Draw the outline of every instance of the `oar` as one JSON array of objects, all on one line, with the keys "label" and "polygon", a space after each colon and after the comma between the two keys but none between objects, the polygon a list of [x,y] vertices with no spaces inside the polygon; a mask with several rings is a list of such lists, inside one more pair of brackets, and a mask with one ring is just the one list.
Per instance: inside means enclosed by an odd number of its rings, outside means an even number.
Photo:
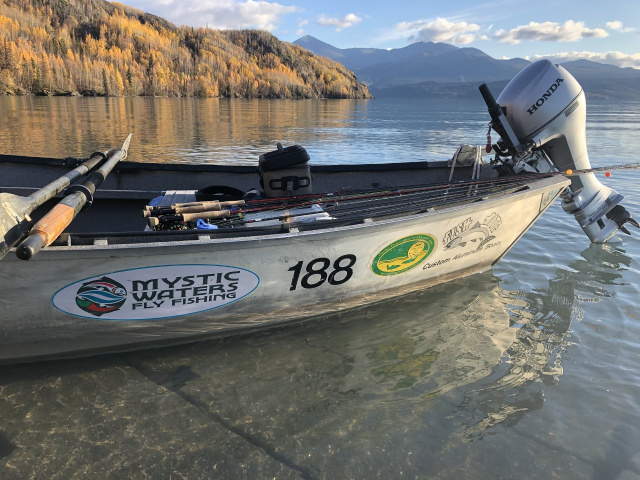
[{"label": "oar", "polygon": [[84,206],[92,204],[94,191],[99,187],[118,162],[126,158],[128,149],[132,134],[129,135],[121,147],[103,164],[96,170],[81,184],[69,187],[63,200],[58,204],[33,226],[28,236],[18,247],[16,251],[18,258],[25,260],[29,260],[39,252],[41,248],[49,245],[62,233]]},{"label": "oar", "polygon": [[105,153],[99,152],[93,153],[90,158],[80,165],[37,191],[26,197],[5,193],[0,193],[0,236],[0,259],[27,234],[32,224],[31,218],[29,216],[34,210],[61,192],[72,183],[96,167],[103,159],[107,159],[115,153],[115,150]]}]

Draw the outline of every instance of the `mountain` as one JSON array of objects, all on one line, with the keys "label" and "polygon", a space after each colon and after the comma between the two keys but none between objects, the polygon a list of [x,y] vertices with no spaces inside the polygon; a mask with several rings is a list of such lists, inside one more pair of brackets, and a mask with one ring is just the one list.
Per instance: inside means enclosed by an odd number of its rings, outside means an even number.
[{"label": "mountain", "polygon": [[351,69],[360,69],[376,65],[390,63],[408,59],[417,55],[425,55],[445,53],[457,50],[457,47],[444,43],[422,42],[417,42],[402,48],[389,50],[372,48],[354,48],[340,49],[311,36],[305,36],[293,42],[293,43],[313,52],[341,63]]},{"label": "mountain", "polygon": [[341,63],[355,72],[359,79],[369,84],[374,88],[393,85],[404,85],[428,81],[451,82],[490,81],[511,78],[528,62],[522,59],[497,60],[475,48],[461,48],[445,43],[417,42],[402,48],[387,50],[382,49],[358,48],[340,49],[310,36],[305,36],[293,42],[317,54],[326,56]]},{"label": "mountain", "polygon": [[354,72],[361,80],[377,86],[401,85],[429,81],[452,82],[491,81],[514,77],[520,71],[519,67],[501,60],[494,59],[480,50],[473,48],[458,48],[452,50],[435,53],[422,53],[399,59],[395,59],[391,62],[360,68],[353,67]]},{"label": "mountain", "polygon": [[368,89],[343,65],[312,53],[301,47],[279,40],[268,32],[255,30],[231,30],[217,31],[203,28],[177,27],[164,19],[123,5],[102,0],[1,0],[0,5],[0,94],[75,95],[131,96],[136,95],[169,96],[293,98],[371,98]]},{"label": "mountain", "polygon": [[[443,43],[417,42],[402,48],[388,50],[368,48],[356,48],[340,49],[310,36],[305,36],[293,42],[315,53],[340,62],[355,73],[359,80],[368,84],[372,93],[377,97],[398,97],[465,98],[477,94],[477,85],[481,82],[493,83],[496,96],[520,70],[530,64],[528,60],[520,58],[498,60],[475,48],[459,47]],[[605,98],[640,99],[640,91],[632,85],[634,81],[640,84],[640,70],[613,66],[585,60],[563,62],[562,65],[582,83],[588,96]]]},{"label": "mountain", "polygon": [[629,78],[633,78],[640,79],[640,70],[628,67],[622,68],[612,65],[600,63],[582,59],[580,60],[563,62],[559,63],[577,78],[584,79],[599,79],[603,80]]}]

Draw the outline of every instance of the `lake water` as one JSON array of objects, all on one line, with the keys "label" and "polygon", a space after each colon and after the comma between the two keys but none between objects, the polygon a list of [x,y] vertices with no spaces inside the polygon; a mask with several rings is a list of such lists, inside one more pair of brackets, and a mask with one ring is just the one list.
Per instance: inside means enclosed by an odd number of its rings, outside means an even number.
[{"label": "lake water", "polygon": [[[640,336],[639,285],[640,231],[605,246],[591,245],[574,220],[556,203],[493,270],[379,305],[308,323],[256,334],[169,348],[75,360],[1,367],[0,374],[0,479],[45,478],[211,478],[498,479],[503,478],[640,479]],[[130,160],[256,164],[258,154],[272,150],[276,141],[304,145],[315,163],[353,163],[447,159],[461,142],[484,144],[488,116],[480,98],[477,102],[389,101],[295,101],[164,99],[36,98],[0,97],[0,153],[55,157],[80,156],[118,145],[133,131]],[[587,139],[593,167],[637,162],[640,149],[640,104],[588,103]],[[624,206],[640,219],[639,171],[615,171],[600,180],[625,195]]]}]

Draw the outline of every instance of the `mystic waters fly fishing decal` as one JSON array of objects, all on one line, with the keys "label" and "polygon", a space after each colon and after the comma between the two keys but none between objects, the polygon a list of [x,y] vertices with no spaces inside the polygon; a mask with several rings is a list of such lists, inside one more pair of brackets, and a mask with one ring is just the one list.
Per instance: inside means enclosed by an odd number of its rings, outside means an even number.
[{"label": "mystic waters fly fishing decal", "polygon": [[371,267],[374,274],[382,276],[387,276],[400,274],[412,269],[418,265],[432,254],[436,245],[436,240],[432,235],[424,234],[417,234],[401,238],[385,247],[375,256]]},{"label": "mystic waters fly fishing decal", "polygon": [[76,282],[61,289],[52,298],[52,304],[58,309],[70,315],[103,320],[129,321],[161,319],[193,314],[221,307],[237,301],[252,293],[259,285],[259,277],[251,271],[236,267],[223,265],[168,265],[162,266],[125,270],[101,275]]}]

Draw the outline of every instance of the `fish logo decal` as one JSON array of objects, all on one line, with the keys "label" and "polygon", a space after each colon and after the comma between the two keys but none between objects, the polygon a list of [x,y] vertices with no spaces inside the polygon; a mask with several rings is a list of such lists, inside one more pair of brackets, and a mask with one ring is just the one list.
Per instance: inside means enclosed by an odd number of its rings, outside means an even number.
[{"label": "fish logo decal", "polygon": [[105,314],[119,310],[125,302],[127,297],[127,291],[123,285],[107,277],[103,277],[83,284],[78,290],[75,297],[76,305],[81,309],[86,312],[99,317]]},{"label": "fish logo decal", "polygon": [[501,225],[502,221],[499,215],[494,212],[487,216],[482,223],[478,221],[472,225],[472,220],[469,218],[458,225],[447,233],[443,240],[445,250],[449,250],[457,248],[462,248],[471,245],[473,251],[481,250],[485,245],[495,238],[493,232]]},{"label": "fish logo decal", "polygon": [[418,234],[405,237],[388,245],[379,252],[374,259],[371,267],[373,272],[377,275],[382,276],[389,276],[403,273],[415,267],[431,255],[435,248],[436,244],[435,238],[431,235],[425,234]]}]

